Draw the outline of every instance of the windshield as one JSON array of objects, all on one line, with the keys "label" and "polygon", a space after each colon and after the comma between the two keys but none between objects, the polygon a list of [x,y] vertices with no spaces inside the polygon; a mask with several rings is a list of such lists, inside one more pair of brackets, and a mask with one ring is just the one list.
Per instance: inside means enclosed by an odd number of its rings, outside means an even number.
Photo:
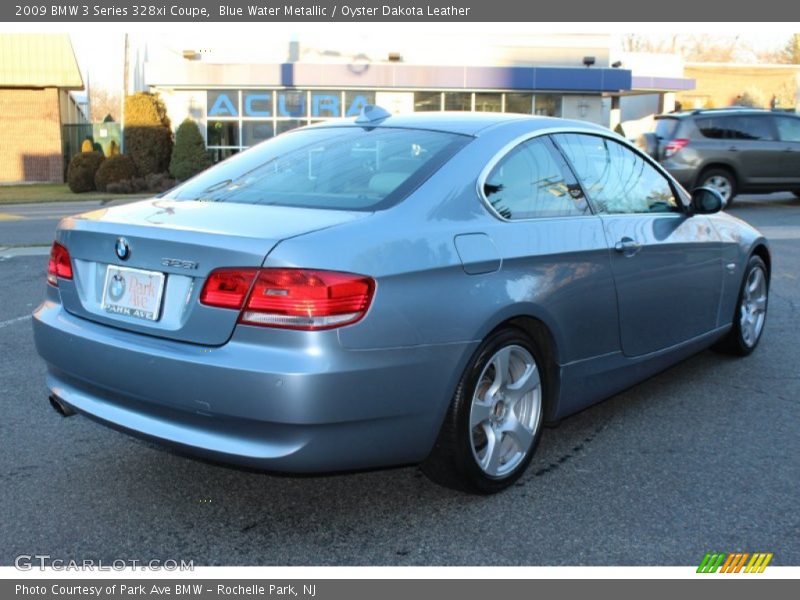
[{"label": "windshield", "polygon": [[302,129],[276,137],[230,159],[188,181],[165,196],[170,199],[290,206],[346,210],[374,210],[389,206],[403,199],[472,138],[466,136],[425,130],[382,128],[366,128],[356,126]]}]

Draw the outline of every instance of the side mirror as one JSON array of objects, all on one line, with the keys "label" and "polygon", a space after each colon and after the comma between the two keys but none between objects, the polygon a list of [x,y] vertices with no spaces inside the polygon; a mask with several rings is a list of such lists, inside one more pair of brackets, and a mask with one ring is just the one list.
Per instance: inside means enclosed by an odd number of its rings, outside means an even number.
[{"label": "side mirror", "polygon": [[725,202],[719,191],[711,187],[699,187],[692,190],[691,197],[691,202],[692,208],[695,214],[712,214],[721,211],[725,204]]}]

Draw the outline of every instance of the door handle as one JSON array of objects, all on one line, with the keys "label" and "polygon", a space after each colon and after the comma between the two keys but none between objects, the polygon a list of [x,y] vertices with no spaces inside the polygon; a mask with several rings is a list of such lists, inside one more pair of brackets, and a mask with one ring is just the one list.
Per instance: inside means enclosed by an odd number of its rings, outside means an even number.
[{"label": "door handle", "polygon": [[731,146],[729,149],[729,151],[733,152],[737,152],[738,151],[738,147],[734,146]]},{"label": "door handle", "polygon": [[618,252],[625,254],[627,256],[633,256],[641,250],[642,246],[641,244],[629,237],[624,237],[615,243],[614,249]]}]

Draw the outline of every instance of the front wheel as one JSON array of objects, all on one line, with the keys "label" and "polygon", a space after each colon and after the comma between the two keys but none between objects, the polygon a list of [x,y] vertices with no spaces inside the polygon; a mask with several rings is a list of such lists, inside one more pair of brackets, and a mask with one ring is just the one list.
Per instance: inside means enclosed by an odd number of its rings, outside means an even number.
[{"label": "front wheel", "polygon": [[745,356],[753,352],[759,343],[765,324],[768,304],[769,282],[768,273],[765,263],[760,257],[754,255],[749,259],[738,298],[732,328],[726,337],[715,348],[734,355]]},{"label": "front wheel", "polygon": [[462,376],[432,454],[422,466],[423,472],[435,482],[449,487],[484,494],[499,492],[514,483],[521,475],[530,462],[541,434],[545,385],[545,372],[541,355],[528,336],[519,329],[507,328],[496,332],[487,338],[473,357]]}]

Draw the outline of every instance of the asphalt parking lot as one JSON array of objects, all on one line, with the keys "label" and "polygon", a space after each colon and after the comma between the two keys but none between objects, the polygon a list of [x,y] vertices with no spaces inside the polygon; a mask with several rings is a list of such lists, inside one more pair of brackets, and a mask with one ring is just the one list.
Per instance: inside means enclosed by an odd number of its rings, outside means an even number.
[{"label": "asphalt parking lot", "polygon": [[495,497],[468,496],[434,486],[414,467],[326,477],[281,477],[237,470],[184,458],[102,427],[82,417],[63,419],[47,405],[43,365],[34,351],[29,314],[40,300],[45,286],[46,252],[57,216],[73,206],[0,207],[0,213],[24,217],[0,219],[0,247],[40,246],[40,250],[0,249],[0,506],[0,565],[10,565],[19,554],[44,554],[67,560],[194,560],[196,565],[563,565],[697,565],[707,551],[774,552],[773,565],[800,565],[800,339],[800,202],[785,195],[739,198],[731,212],[761,228],[771,241],[774,263],[768,322],[760,348],[748,359],[734,359],[706,351],[660,375],[546,430],[531,467],[515,487]]}]

